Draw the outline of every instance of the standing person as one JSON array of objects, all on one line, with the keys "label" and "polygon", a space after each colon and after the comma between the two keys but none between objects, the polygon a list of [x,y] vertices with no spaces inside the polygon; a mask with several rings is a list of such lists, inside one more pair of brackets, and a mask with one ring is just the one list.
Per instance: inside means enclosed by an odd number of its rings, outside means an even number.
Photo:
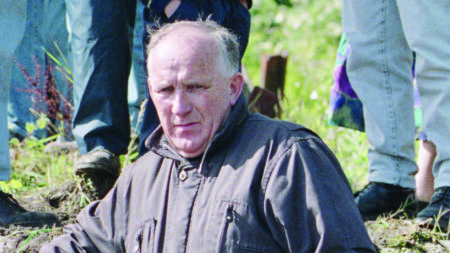
[{"label": "standing person", "polygon": [[130,74],[133,32],[136,10],[136,0],[113,0],[109,1],[89,0],[66,0],[66,6],[69,30],[69,42],[72,50],[74,102],[75,110],[73,120],[73,133],[78,145],[81,156],[74,164],[74,170],[76,174],[92,181],[94,187],[100,195],[104,195],[114,183],[120,172],[120,163],[118,155],[125,153],[130,139],[130,121],[127,102],[127,82]]},{"label": "standing person", "polygon": [[64,234],[43,247],[40,252],[237,252],[376,252],[354,202],[350,187],[334,155],[315,133],[297,124],[269,119],[262,115],[249,113],[246,99],[242,94],[243,78],[239,70],[239,47],[237,38],[211,20],[193,22],[182,21],[164,26],[153,34],[148,49],[148,87],[162,124],[144,141],[150,150],[122,173],[113,189],[102,200],[92,203],[81,212],[76,223],[66,228]]},{"label": "standing person", "polygon": [[[75,173],[80,176],[91,180],[99,195],[104,196],[112,186],[120,173],[120,166],[119,155],[126,152],[130,139],[130,123],[127,105],[127,82],[131,64],[131,57],[132,35],[134,25],[136,6],[136,0],[114,0],[105,2],[97,0],[67,0],[67,9],[71,34],[70,42],[73,54],[74,93],[75,113],[73,120],[73,132],[82,155],[74,164]],[[212,0],[204,1],[188,0],[184,1],[174,0],[167,1],[159,0],[143,1],[146,5],[144,19],[146,26],[156,24],[158,20],[162,23],[173,22],[178,19],[197,19],[199,15],[206,16],[210,15],[219,22],[239,35],[240,40],[246,44],[248,38],[250,23],[250,17],[247,9],[243,10],[243,5],[239,0],[225,1]],[[141,142],[159,123],[155,109],[152,103],[148,103],[145,111],[140,134]],[[241,55],[246,48],[241,47]],[[242,0],[246,5],[248,1]]]},{"label": "standing person", "polygon": [[[31,108],[38,112],[46,113],[57,127],[60,122],[56,121],[60,116],[56,115],[56,111],[71,113],[73,111],[67,111],[66,103],[70,103],[72,99],[72,89],[64,70],[60,71],[56,67],[71,69],[68,65],[70,54],[68,42],[68,35],[66,23],[66,17],[65,2],[60,0],[28,0],[26,4],[27,6],[27,16],[24,36],[20,43],[14,52],[14,58],[17,63],[13,63],[10,80],[10,90],[8,110],[8,128],[11,135],[21,140],[28,135],[25,127],[28,122],[36,122],[36,116],[29,110]],[[57,108],[46,108],[46,102],[45,85],[53,81],[58,94],[48,94],[54,97],[54,105]],[[41,138],[47,137],[47,130],[41,130],[33,133],[34,137]],[[31,85],[23,70],[27,72],[30,77],[34,77],[35,87]],[[52,80],[45,76],[46,69],[47,65],[51,67],[51,74]],[[51,55],[60,62],[60,66],[52,60],[47,54]],[[14,27],[9,27],[11,33],[16,32]],[[43,94],[38,94],[37,89],[41,90]]]},{"label": "standing person", "polygon": [[[12,63],[13,53],[23,37],[25,29],[26,5],[26,0],[14,0],[16,1],[1,0],[0,17],[0,50],[0,143],[0,180],[5,181],[9,179],[11,172],[11,166],[9,158],[9,154],[7,122],[7,108],[9,89],[9,80]],[[29,212],[19,205],[17,201],[10,194],[4,193],[0,188],[0,226],[18,225],[27,226],[34,226],[41,227],[45,225],[50,226],[59,224],[58,218],[54,214],[34,212]],[[15,27],[14,32],[11,32],[10,27]]]},{"label": "standing person", "polygon": [[416,219],[420,224],[429,225],[439,224],[443,230],[447,228],[450,215],[450,151],[449,138],[450,120],[449,116],[450,106],[450,24],[447,17],[450,12],[450,2],[441,0],[423,1],[389,0],[385,1],[363,1],[344,0],[343,9],[343,27],[345,35],[351,46],[351,51],[348,58],[347,69],[348,77],[364,106],[364,115],[367,137],[371,146],[368,153],[369,165],[369,184],[355,199],[363,217],[374,217],[397,209],[415,190],[414,174],[417,170],[415,159],[414,140],[413,89],[411,77],[412,51],[416,53],[415,73],[421,100],[424,129],[429,140],[435,145],[437,154],[433,169],[435,190],[429,205],[417,215]]},{"label": "standing person", "polygon": [[[361,131],[365,131],[363,111],[363,105],[357,95],[352,88],[346,72],[347,58],[351,48],[343,34],[337,52],[335,65],[333,73],[333,85],[330,94],[330,111],[329,124],[339,126]],[[427,205],[430,200],[434,192],[433,185],[434,178],[432,174],[432,168],[436,154],[434,144],[427,140],[426,135],[423,130],[422,123],[420,99],[416,85],[414,85],[414,109],[416,132],[418,133],[416,138],[419,140],[419,145],[417,159],[418,171],[415,176],[416,188],[414,199],[417,205],[411,205],[420,209]],[[414,73],[414,63],[413,65],[412,73]],[[416,83],[414,78],[413,83]]]}]

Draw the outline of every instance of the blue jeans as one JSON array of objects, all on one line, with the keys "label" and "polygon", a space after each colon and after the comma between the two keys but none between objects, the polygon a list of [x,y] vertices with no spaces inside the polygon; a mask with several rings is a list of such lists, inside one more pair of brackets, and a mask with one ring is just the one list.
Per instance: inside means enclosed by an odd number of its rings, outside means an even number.
[{"label": "blue jeans", "polygon": [[[9,148],[7,124],[7,108],[9,89],[9,79],[11,70],[13,53],[23,36],[25,29],[26,5],[26,0],[14,0],[16,1],[1,0],[0,17],[0,44],[0,124],[0,180],[8,181],[11,171],[9,156]],[[15,28],[14,32],[11,32],[10,27],[14,27]]]},{"label": "blue jeans", "polygon": [[[158,25],[174,22],[178,20],[195,20],[200,17],[205,18],[211,15],[211,19],[215,21],[219,24],[227,28],[237,35],[240,45],[240,55],[242,60],[248,41],[250,26],[250,16],[249,12],[239,1],[235,0],[224,1],[212,0],[199,1],[193,0],[183,0],[171,17],[167,17],[163,11],[168,2],[163,0],[152,0],[150,6],[144,10],[144,22],[146,26],[155,28]],[[159,120],[153,104],[150,99],[145,108],[140,135],[140,140],[139,155],[141,156],[149,150],[145,146],[145,140],[150,134],[159,124]],[[144,35],[145,45],[148,43],[148,39]]]},{"label": "blue jeans", "polygon": [[343,7],[343,29],[351,48],[347,66],[347,73],[354,89],[364,106],[364,114],[367,136],[370,146],[368,154],[369,164],[369,182],[382,182],[415,189],[414,174],[417,169],[415,161],[414,138],[413,89],[411,77],[412,51],[416,52],[415,72],[422,105],[424,129],[430,141],[436,145],[437,157],[434,164],[435,188],[450,186],[450,52],[450,23],[448,17],[450,10],[450,2],[439,0],[422,1],[416,0],[344,0]]},{"label": "blue jeans", "polygon": [[125,153],[130,139],[130,123],[127,99],[127,84],[131,66],[131,57],[133,32],[136,10],[136,0],[111,0],[107,1],[93,0],[66,0],[68,19],[70,30],[69,42],[71,46],[73,59],[74,99],[75,111],[73,119],[73,133],[82,154],[101,147],[105,148],[116,154]]},{"label": "blue jeans", "polygon": [[138,134],[140,131],[140,123],[138,117],[139,117],[140,109],[142,103],[148,96],[146,81],[144,57],[143,32],[145,31],[143,18],[144,4],[138,0],[136,11],[135,27],[134,29],[133,42],[132,63],[130,75],[128,81],[128,106],[130,115],[131,127],[134,132]]},{"label": "blue jeans", "polygon": [[[72,90],[67,79],[62,72],[57,70],[58,65],[48,58],[46,59],[46,51],[58,59],[65,66],[63,58],[70,62],[70,56],[68,42],[68,35],[66,27],[66,14],[64,1],[58,0],[27,0],[27,17],[24,37],[14,53],[14,57],[18,64],[13,63],[10,81],[11,86],[8,110],[8,127],[10,132],[17,137],[24,138],[27,134],[25,127],[26,122],[36,122],[36,117],[30,111],[31,108],[39,112],[46,112],[46,107],[43,95],[39,95],[35,92],[31,92],[32,85],[27,80],[22,70],[18,65],[19,64],[26,70],[31,77],[39,76],[39,82],[36,78],[38,88],[44,90],[46,60],[47,60],[52,67],[56,88],[59,92],[67,101],[71,101],[71,96]],[[44,137],[47,132],[42,130],[34,133],[36,137]],[[11,34],[17,30],[15,26],[9,27]],[[61,103],[60,110],[64,113],[64,103]],[[40,65],[40,71],[37,72],[36,65]],[[54,44],[55,42],[61,51],[60,53]]]}]

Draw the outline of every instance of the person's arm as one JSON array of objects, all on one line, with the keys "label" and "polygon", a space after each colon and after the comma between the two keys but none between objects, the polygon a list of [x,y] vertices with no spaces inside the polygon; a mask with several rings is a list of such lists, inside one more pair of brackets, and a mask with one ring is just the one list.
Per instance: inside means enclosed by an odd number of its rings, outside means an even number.
[{"label": "person's arm", "polygon": [[265,191],[263,210],[268,225],[275,239],[286,252],[376,252],[367,232],[358,210],[354,202],[351,190],[338,162],[332,153],[321,140],[315,137],[307,137],[298,140],[280,157],[270,174]]}]

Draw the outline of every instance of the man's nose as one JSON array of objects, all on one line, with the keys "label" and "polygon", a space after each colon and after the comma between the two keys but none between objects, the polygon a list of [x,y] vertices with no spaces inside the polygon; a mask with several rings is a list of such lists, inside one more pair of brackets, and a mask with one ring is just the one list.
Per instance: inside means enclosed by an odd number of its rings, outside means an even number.
[{"label": "man's nose", "polygon": [[176,114],[177,115],[183,115],[188,113],[192,110],[192,106],[190,102],[188,94],[186,94],[186,91],[182,89],[177,89],[179,90],[176,90],[172,107],[172,113]]}]

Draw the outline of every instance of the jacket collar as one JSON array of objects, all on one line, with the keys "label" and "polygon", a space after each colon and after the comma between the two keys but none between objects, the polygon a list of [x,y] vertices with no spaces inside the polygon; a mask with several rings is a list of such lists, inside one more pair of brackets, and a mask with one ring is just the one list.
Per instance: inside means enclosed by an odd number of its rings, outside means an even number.
[{"label": "jacket collar", "polygon": [[[247,99],[244,94],[241,94],[238,99],[236,103],[232,108],[230,114],[229,114],[224,127],[216,134],[212,141],[207,148],[205,152],[202,156],[209,153],[216,153],[217,149],[222,149],[233,137],[247,117],[249,113],[248,108]],[[177,160],[184,160],[171,146],[166,137],[160,124],[151,134],[145,141],[145,145],[149,150],[154,152],[162,156]]]}]

